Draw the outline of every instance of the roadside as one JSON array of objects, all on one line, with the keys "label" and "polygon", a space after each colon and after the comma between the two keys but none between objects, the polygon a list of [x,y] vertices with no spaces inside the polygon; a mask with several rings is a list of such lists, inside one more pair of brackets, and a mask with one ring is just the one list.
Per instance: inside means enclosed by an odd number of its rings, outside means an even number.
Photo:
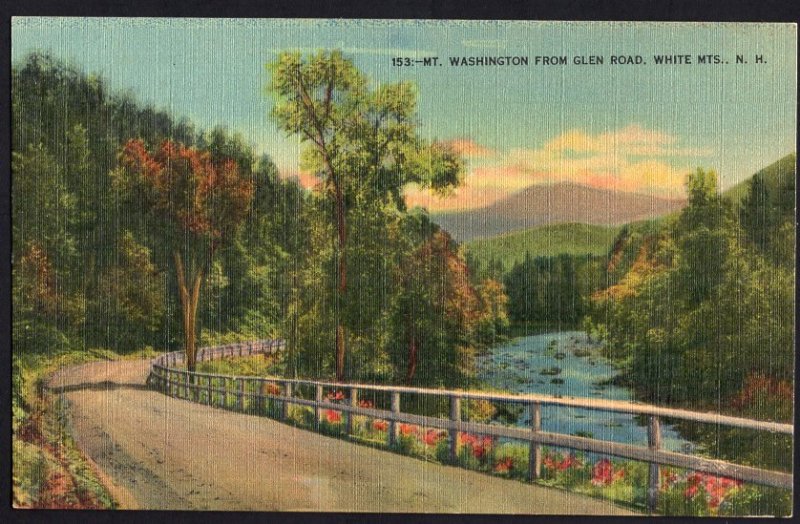
[{"label": "roadside", "polygon": [[480,473],[431,463],[354,444],[296,428],[267,418],[235,413],[169,397],[143,387],[150,366],[146,360],[90,363],[54,373],[49,385],[69,402],[72,425],[76,442],[120,488],[130,493],[140,508],[157,509],[312,511],[594,514],[630,514],[627,510],[602,501],[558,490],[488,476]]},{"label": "roadside", "polygon": [[107,350],[90,350],[82,352],[67,352],[60,355],[28,355],[24,358],[14,357],[12,409],[12,468],[13,482],[12,505],[16,508],[45,509],[111,509],[119,507],[132,507],[133,499],[123,491],[114,490],[110,480],[96,464],[80,450],[72,437],[65,404],[61,398],[50,393],[43,385],[56,369],[84,362],[148,356],[149,352],[140,352],[124,357]]}]

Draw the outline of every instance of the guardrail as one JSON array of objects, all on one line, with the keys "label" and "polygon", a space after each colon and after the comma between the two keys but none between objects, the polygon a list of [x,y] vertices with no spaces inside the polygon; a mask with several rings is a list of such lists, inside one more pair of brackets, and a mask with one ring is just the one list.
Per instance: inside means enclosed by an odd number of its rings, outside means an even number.
[{"label": "guardrail", "polygon": [[[169,395],[214,405],[228,406],[231,395],[235,399],[234,408],[245,412],[245,399],[249,404],[249,412],[264,414],[266,400],[281,402],[281,419],[289,419],[289,406],[293,404],[313,408],[316,426],[320,425],[323,409],[347,412],[346,429],[348,435],[353,434],[353,416],[364,416],[389,422],[387,442],[391,447],[398,442],[399,423],[446,430],[449,434],[449,452],[451,460],[455,461],[458,453],[458,434],[463,432],[526,441],[530,445],[529,480],[541,478],[542,445],[551,446],[630,459],[649,463],[648,510],[653,512],[656,508],[659,484],[659,466],[673,466],[773,487],[793,489],[793,474],[768,470],[661,449],[661,418],[668,418],[791,435],[795,432],[793,425],[669,408],[631,402],[580,398],[559,398],[536,394],[515,394],[329,382],[273,377],[245,377],[187,371],[173,367],[186,362],[182,352],[173,352],[154,358],[148,382]],[[640,446],[600,440],[592,438],[542,431],[541,408],[546,405],[648,416],[648,446]],[[462,419],[461,400],[479,400],[498,403],[524,404],[530,412],[531,427],[527,428],[470,422]],[[275,353],[286,346],[282,340],[268,340],[199,349],[197,361],[228,357]],[[435,417],[402,412],[400,395],[420,395],[446,397],[449,401],[449,418]],[[389,396],[389,410],[358,406],[359,392],[374,392]],[[326,391],[348,391],[345,404],[330,401],[324,396]],[[314,399],[302,398],[295,393],[302,388],[314,391]]]}]

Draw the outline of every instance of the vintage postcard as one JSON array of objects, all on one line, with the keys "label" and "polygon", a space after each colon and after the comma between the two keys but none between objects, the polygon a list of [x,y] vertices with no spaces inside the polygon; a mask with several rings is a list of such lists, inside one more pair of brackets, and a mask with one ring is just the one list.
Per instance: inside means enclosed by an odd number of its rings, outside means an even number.
[{"label": "vintage postcard", "polygon": [[797,27],[793,24],[16,17],[12,20],[13,503],[16,508],[162,509],[400,513],[705,516],[792,515],[793,470]]}]

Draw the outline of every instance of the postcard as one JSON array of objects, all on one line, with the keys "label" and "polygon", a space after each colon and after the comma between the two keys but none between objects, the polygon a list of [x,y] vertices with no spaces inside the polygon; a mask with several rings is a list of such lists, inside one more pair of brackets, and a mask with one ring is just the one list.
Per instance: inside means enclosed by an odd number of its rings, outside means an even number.
[{"label": "postcard", "polygon": [[307,512],[703,516],[792,515],[793,470],[797,29],[795,24],[392,20],[15,17],[12,22],[13,503],[16,508]]}]

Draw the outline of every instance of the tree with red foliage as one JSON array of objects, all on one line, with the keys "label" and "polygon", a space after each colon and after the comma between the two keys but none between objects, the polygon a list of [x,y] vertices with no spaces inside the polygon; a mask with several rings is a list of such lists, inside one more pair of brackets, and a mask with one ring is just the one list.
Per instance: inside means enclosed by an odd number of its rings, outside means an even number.
[{"label": "tree with red foliage", "polygon": [[460,368],[469,368],[459,351],[465,352],[471,341],[471,337],[481,319],[480,298],[470,281],[468,268],[464,259],[457,251],[457,245],[446,231],[438,230],[406,256],[401,266],[400,285],[402,291],[396,306],[397,325],[400,330],[395,339],[406,346],[406,351],[396,351],[394,356],[398,366],[405,364],[404,380],[407,385],[413,383],[421,369],[423,375],[422,382],[429,383],[433,380],[448,385],[462,384]]},{"label": "tree with red foliage", "polygon": [[115,186],[125,198],[147,216],[144,220],[152,233],[157,232],[158,238],[154,240],[162,252],[174,261],[182,312],[187,368],[194,371],[196,363],[196,318],[201,287],[207,270],[218,250],[231,239],[246,217],[254,192],[252,183],[241,176],[236,162],[230,159],[215,159],[208,153],[167,140],[151,154],[142,140],[132,139],[125,144],[120,154],[120,168],[113,174]]}]

